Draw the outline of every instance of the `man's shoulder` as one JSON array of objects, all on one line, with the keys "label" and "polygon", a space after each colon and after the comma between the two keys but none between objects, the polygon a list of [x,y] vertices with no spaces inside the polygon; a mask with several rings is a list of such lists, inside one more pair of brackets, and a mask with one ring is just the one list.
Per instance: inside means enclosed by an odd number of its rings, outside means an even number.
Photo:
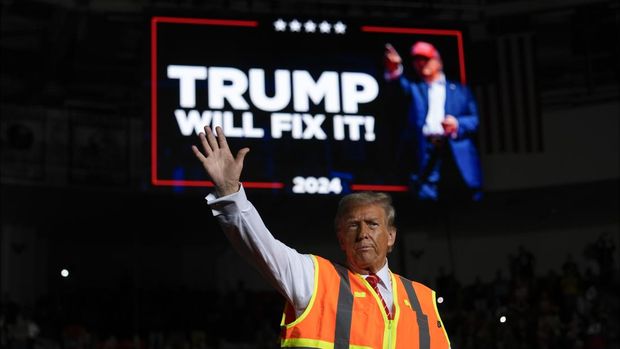
[{"label": "man's shoulder", "polygon": [[446,85],[447,89],[451,90],[455,90],[461,92],[465,92],[470,90],[469,86],[465,83],[459,82],[461,81],[451,80],[446,80]]},{"label": "man's shoulder", "polygon": [[316,260],[317,265],[319,269],[326,270],[347,271],[348,269],[346,266],[336,261],[320,256],[312,254],[313,255],[309,255]]}]

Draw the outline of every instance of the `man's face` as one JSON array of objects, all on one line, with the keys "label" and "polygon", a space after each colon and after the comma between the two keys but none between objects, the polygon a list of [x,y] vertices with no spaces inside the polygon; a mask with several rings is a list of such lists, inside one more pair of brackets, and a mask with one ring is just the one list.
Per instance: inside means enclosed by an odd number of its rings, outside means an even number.
[{"label": "man's face", "polygon": [[374,273],[381,269],[385,263],[387,254],[394,244],[396,233],[396,228],[388,226],[385,211],[380,205],[368,204],[367,205],[353,206],[344,214],[338,228],[338,238],[341,248],[345,253],[349,267],[354,271],[361,274]]},{"label": "man's face", "polygon": [[416,55],[412,57],[412,64],[415,70],[419,76],[425,80],[433,79],[439,76],[442,70],[442,64],[440,59],[436,58],[430,58],[423,56]]}]

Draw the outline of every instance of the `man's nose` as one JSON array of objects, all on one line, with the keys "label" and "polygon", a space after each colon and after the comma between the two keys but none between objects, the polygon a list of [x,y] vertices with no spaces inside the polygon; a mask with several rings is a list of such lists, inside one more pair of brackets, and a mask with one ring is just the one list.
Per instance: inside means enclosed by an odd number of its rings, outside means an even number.
[{"label": "man's nose", "polygon": [[369,228],[366,224],[360,224],[359,229],[358,227],[358,232],[357,236],[359,240],[366,238],[369,236],[370,229]]}]

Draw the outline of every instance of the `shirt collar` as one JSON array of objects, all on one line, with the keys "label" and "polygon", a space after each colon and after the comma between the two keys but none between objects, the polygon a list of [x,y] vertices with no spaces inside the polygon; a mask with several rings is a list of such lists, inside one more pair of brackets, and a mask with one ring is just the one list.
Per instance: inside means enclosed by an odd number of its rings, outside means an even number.
[{"label": "shirt collar", "polygon": [[[387,259],[384,265],[376,274],[379,278],[381,283],[383,284],[383,286],[389,289],[389,285],[391,285],[390,278],[389,269]],[[369,276],[367,275],[363,275],[364,279]]]},{"label": "shirt collar", "polygon": [[440,73],[440,75],[438,79],[428,84],[430,85],[428,86],[433,85],[445,85],[446,83],[446,78],[444,73]]}]

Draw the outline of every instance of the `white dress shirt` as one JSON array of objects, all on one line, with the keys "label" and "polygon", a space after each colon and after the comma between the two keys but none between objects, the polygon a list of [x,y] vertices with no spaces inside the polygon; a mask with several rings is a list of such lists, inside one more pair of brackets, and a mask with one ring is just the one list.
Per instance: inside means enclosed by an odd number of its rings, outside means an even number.
[{"label": "white dress shirt", "polygon": [[[241,184],[238,192],[218,198],[212,193],[206,197],[207,202],[211,209],[213,214],[218,220],[228,238],[236,250],[253,265],[257,268],[270,284],[278,290],[293,306],[298,316],[305,310],[311,298],[314,285],[314,264],[310,255],[300,253],[274,238],[265,225],[257,211],[247,199],[243,186]],[[387,260],[385,264],[376,274],[381,279],[378,285],[382,296],[390,310],[393,306],[392,288]]]},{"label": "white dress shirt", "polygon": [[[442,122],[445,118],[446,86],[446,79],[445,74],[441,73],[438,79],[429,84],[428,95],[428,109],[422,131],[425,136],[444,136],[444,129],[442,125]],[[403,73],[403,69],[402,65],[399,65],[396,70],[391,72],[387,71],[383,74],[386,81],[393,81],[401,77]]]},{"label": "white dress shirt", "polygon": [[444,130],[442,123],[445,117],[446,86],[446,79],[443,73],[439,78],[429,84],[428,93],[428,111],[422,131],[425,136],[444,136]]}]

